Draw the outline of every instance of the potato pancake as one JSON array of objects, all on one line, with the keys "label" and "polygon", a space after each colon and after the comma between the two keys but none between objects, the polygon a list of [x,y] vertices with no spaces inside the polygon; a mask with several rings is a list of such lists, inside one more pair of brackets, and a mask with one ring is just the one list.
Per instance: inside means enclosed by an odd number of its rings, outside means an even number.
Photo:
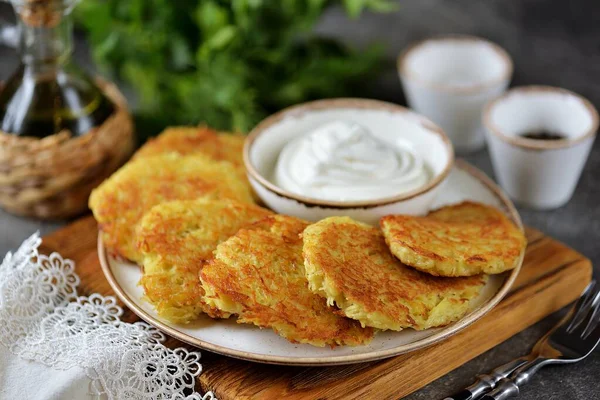
[{"label": "potato pancake", "polygon": [[385,330],[399,330],[410,327],[419,330],[446,325],[459,319],[468,311],[470,300],[476,297],[486,282],[486,276],[478,276],[463,278],[441,278],[422,273],[404,265],[391,254],[379,229],[353,220],[347,217],[330,217],[307,227],[303,233],[304,245],[303,250],[306,273],[311,291],[325,297],[329,305],[337,305],[347,317],[358,320],[363,325]]},{"label": "potato pancake", "polygon": [[[167,128],[156,137],[150,139],[134,154],[133,159],[158,155],[172,152],[181,155],[203,155],[213,160],[230,162],[238,172],[240,179],[244,181],[248,186],[249,190],[252,192],[246,173],[246,169],[243,162],[243,148],[246,137],[242,135],[220,132],[204,126],[192,127],[181,126]],[[255,201],[259,199],[253,194]]]},{"label": "potato pancake", "polygon": [[136,158],[152,156],[170,152],[175,152],[181,155],[187,155],[199,153],[218,161],[226,161],[230,162],[237,168],[244,170],[242,150],[244,145],[245,136],[226,133],[221,133],[207,127],[182,127],[169,127],[156,137],[150,139],[138,150],[134,156]]},{"label": "potato pancake", "polygon": [[302,240],[299,235],[309,223],[292,217],[277,215],[267,218],[239,231],[232,237],[218,246],[215,252],[215,258],[203,268],[200,275],[206,295],[205,302],[223,311],[238,315],[238,322],[271,328],[280,335],[293,342],[306,343],[317,346],[358,345],[367,343],[371,340],[374,333],[372,329],[363,329],[357,322],[339,315],[339,310],[328,306],[323,298],[314,294],[308,289],[302,255]]},{"label": "potato pancake", "polygon": [[235,169],[229,162],[218,162],[201,155],[181,156],[174,153],[132,160],[116,172],[93,191],[90,197],[89,204],[102,232],[104,244],[109,251],[115,255],[137,262],[141,261],[141,256],[135,245],[135,231],[137,224],[143,215],[154,206],[167,201],[193,199],[207,195],[217,198],[227,198],[248,203],[254,202],[248,184],[242,181]]},{"label": "potato pancake", "polygon": [[199,280],[199,272],[205,263],[212,258],[212,254],[218,244],[233,235],[242,227],[264,218],[273,213],[255,205],[224,199],[199,198],[195,200],[172,201],[155,206],[141,219],[137,231],[137,247],[143,258],[141,262],[144,272],[140,284],[144,287],[147,300],[154,305],[159,315],[173,322],[180,323],[189,323],[204,312],[214,317],[228,317],[203,302],[204,291]]},{"label": "potato pancake", "polygon": [[522,231],[515,226],[503,213],[491,206],[472,202],[465,202],[441,208],[424,217],[398,215],[386,216],[381,219],[381,226],[387,243],[392,253],[404,263],[431,275],[452,277],[477,275],[482,273],[497,274],[515,268],[526,246],[526,239]]}]

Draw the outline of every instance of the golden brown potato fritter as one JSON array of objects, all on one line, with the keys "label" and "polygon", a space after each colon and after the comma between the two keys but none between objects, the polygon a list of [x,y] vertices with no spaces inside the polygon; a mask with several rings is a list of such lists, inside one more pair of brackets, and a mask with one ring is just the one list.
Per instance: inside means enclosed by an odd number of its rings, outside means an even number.
[{"label": "golden brown potato fritter", "polygon": [[391,254],[379,229],[353,220],[347,217],[330,217],[307,227],[303,234],[304,242],[303,253],[309,288],[327,299],[328,304],[338,306],[346,316],[360,321],[362,325],[382,329],[400,330],[408,327],[421,330],[448,324],[459,319],[467,312],[470,300],[476,297],[486,281],[485,276],[462,278],[440,278],[422,273],[404,265]]},{"label": "golden brown potato fritter", "polygon": [[244,144],[245,136],[226,133],[221,133],[207,127],[191,127],[182,126],[178,127],[170,127],[161,132],[157,137],[149,139],[135,154],[135,158],[152,156],[172,152],[182,155],[187,155],[201,153],[214,160],[231,162],[237,168],[243,168],[243,158],[242,151]]},{"label": "golden brown potato fritter", "polygon": [[208,195],[214,198],[226,198],[248,203],[254,202],[251,193],[246,182],[242,181],[231,163],[211,160],[202,155],[184,156],[171,153],[151,157],[141,158],[131,161],[116,172],[93,191],[90,197],[89,204],[100,227],[105,247],[113,254],[137,262],[141,262],[141,256],[135,245],[135,230],[139,221],[146,212],[156,205],[167,201],[193,199]]},{"label": "golden brown potato fritter", "polygon": [[357,322],[338,315],[336,308],[328,307],[325,300],[308,289],[302,257],[302,240],[299,235],[309,223],[292,217],[277,215],[262,220],[248,228],[242,229],[234,236],[219,245],[215,253],[215,258],[201,270],[201,278],[206,294],[205,301],[227,313],[238,314],[238,322],[253,324],[262,327],[269,327],[282,336],[293,342],[308,343],[316,346],[353,345],[365,344],[372,339],[373,329],[362,329]]},{"label": "golden brown potato fritter", "polygon": [[449,277],[478,275],[482,273],[497,274],[515,268],[526,247],[525,235],[501,212],[494,207],[472,202],[464,202],[459,204],[441,208],[424,217],[398,215],[386,216],[381,219],[381,226],[391,252],[404,263],[429,274]]},{"label": "golden brown potato fritter", "polygon": [[241,180],[247,184],[250,191],[252,191],[251,187],[246,175],[246,170],[243,161],[243,148],[246,137],[242,135],[220,132],[204,126],[194,127],[181,126],[167,128],[156,137],[148,140],[134,155],[133,159],[148,157],[169,153],[175,153],[181,155],[200,155],[216,161],[226,161],[231,163],[237,171]]},{"label": "golden brown potato fritter", "polygon": [[146,297],[155,307],[159,315],[177,323],[187,323],[192,321],[204,312],[214,317],[227,316],[206,305],[203,300],[204,293],[199,278],[199,272],[205,263],[210,260],[217,245],[236,233],[240,228],[268,216],[271,212],[255,205],[223,199],[200,198],[195,200],[187,200],[168,202],[155,206],[142,218],[137,231],[137,246],[142,255],[143,276],[140,282],[144,288]]}]

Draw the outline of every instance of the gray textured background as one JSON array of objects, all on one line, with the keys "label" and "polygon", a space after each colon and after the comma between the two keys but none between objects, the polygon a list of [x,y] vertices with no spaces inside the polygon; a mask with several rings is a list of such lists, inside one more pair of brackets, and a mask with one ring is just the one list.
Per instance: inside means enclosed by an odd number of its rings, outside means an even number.
[{"label": "gray textured background", "polygon": [[[333,8],[326,13],[318,28],[320,33],[341,38],[349,44],[361,47],[373,42],[384,43],[387,59],[382,75],[370,85],[371,97],[402,103],[404,99],[395,70],[395,57],[410,42],[433,34],[460,33],[480,35],[496,42],[508,50],[515,62],[513,85],[544,84],[559,86],[578,92],[600,107],[600,0],[521,0],[517,1],[493,0],[404,0],[398,13],[387,15],[368,14],[357,20],[348,20],[339,9]],[[600,142],[597,140],[573,198],[566,206],[553,211],[539,212],[519,208],[524,222],[568,244],[593,260],[596,277],[599,273],[600,249],[597,243],[600,231]],[[528,351],[538,338],[557,320],[559,316],[552,316],[411,395],[408,399],[439,399],[468,384],[476,373],[484,372]],[[600,373],[600,353],[574,366],[548,368],[541,371],[530,384],[524,387],[520,398],[534,400],[579,400],[600,399],[600,389],[594,380]],[[42,223],[8,215],[0,210],[0,255],[15,247],[27,236],[38,229],[45,233],[57,228],[60,223]],[[0,79],[5,79],[16,64],[13,51],[0,46]],[[487,150],[465,157],[493,177]],[[77,50],[77,59],[88,65],[86,49],[80,44]],[[0,3],[0,19],[9,18],[10,10]]]}]

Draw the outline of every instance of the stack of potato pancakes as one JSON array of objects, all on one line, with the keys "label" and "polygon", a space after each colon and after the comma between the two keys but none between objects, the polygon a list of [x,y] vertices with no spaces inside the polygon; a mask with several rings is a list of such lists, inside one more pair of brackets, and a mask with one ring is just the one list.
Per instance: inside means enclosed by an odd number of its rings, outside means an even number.
[{"label": "stack of potato pancakes", "polygon": [[331,217],[314,223],[274,213],[257,205],[246,175],[242,160],[243,136],[216,132],[206,127],[181,127],[169,129],[143,146],[131,160],[92,193],[89,203],[100,228],[104,244],[111,255],[138,263],[144,272],[141,281],[147,299],[161,317],[173,322],[188,323],[205,314],[213,318],[236,317],[238,322],[270,328],[290,341],[322,346],[367,344],[378,330],[424,329],[446,325],[463,317],[487,280],[487,274],[497,274],[516,267],[526,245],[523,233],[495,208],[477,203],[467,202],[438,209],[423,217],[393,215],[382,218],[381,229],[343,217]]}]

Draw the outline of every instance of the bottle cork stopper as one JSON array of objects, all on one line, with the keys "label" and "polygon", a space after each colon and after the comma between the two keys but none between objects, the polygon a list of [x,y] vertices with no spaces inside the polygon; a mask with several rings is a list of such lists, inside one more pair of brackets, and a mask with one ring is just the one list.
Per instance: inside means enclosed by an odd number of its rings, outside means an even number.
[{"label": "bottle cork stopper", "polygon": [[66,11],[71,9],[70,4],[75,2],[67,0],[12,0],[16,11],[23,23],[32,27],[41,27],[52,28],[59,24]]}]

